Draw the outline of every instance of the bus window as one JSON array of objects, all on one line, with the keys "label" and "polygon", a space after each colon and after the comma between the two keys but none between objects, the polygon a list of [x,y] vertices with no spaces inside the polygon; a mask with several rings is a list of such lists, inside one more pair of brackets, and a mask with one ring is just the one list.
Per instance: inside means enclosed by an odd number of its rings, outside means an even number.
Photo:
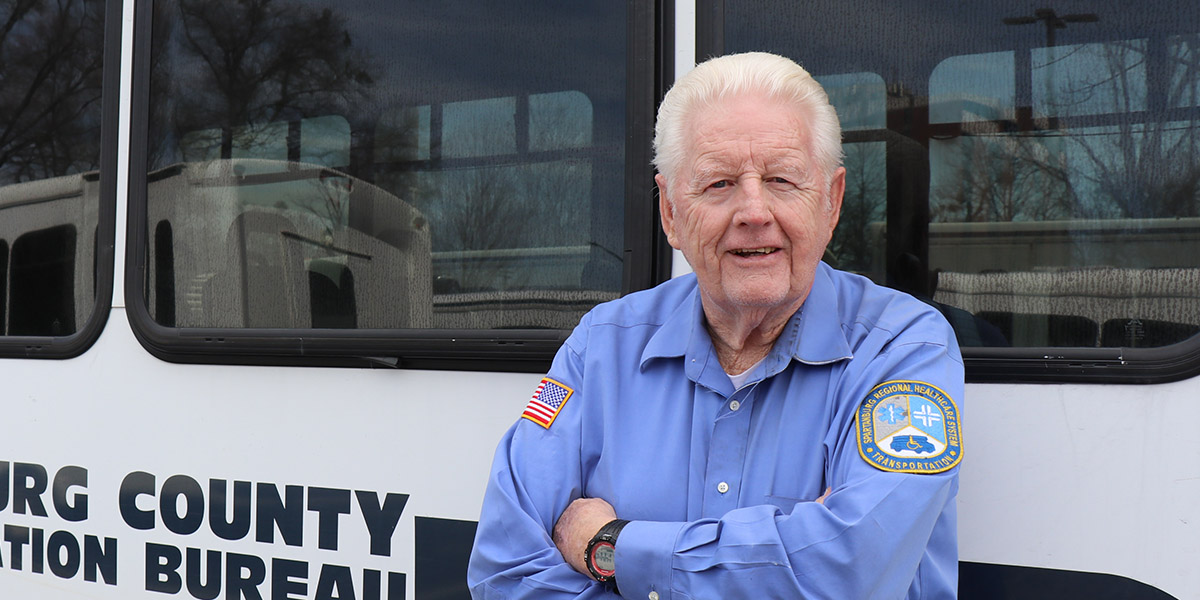
[{"label": "bus window", "polygon": [[76,237],[74,225],[65,224],[23,234],[13,244],[11,263],[12,292],[8,298],[13,321],[9,329],[10,335],[42,335],[61,336],[75,331],[74,289]]},{"label": "bus window", "polygon": [[1174,61],[1171,67],[1169,89],[1170,108],[1189,108],[1200,107],[1200,79],[1197,75],[1196,57],[1200,50],[1200,33],[1168,37],[1168,55]]},{"label": "bus window", "polygon": [[228,3],[211,0],[178,0],[154,3],[147,152],[145,290],[142,300],[156,324],[179,328],[439,330],[558,329],[571,328],[588,308],[623,292],[627,16],[607,3],[533,2],[514,7],[466,2],[301,1]]},{"label": "bus window", "polygon": [[[1195,3],[1160,0],[1135,10],[1105,3],[1085,3],[1064,14],[1011,2],[975,3],[896,3],[886,16],[869,14],[834,2],[800,5],[772,0],[724,3],[718,13],[723,42],[704,53],[766,50],[791,56],[810,68],[826,86],[843,122],[848,174],[846,210],[826,260],[912,294],[938,307],[955,327],[963,348],[1152,348],[1181,343],[1200,334],[1200,80],[1200,8]],[[872,85],[846,85],[865,72],[880,74]],[[886,198],[880,205],[865,203],[867,197]],[[883,114],[864,123],[862,114]],[[765,23],[759,14],[780,15]],[[797,23],[810,24],[797,36]]]},{"label": "bus window", "polygon": [[57,2],[23,2],[0,5],[0,66],[0,168],[0,344],[0,354],[13,347],[25,354],[25,343],[14,339],[10,347],[3,336],[62,337],[77,333],[96,312],[98,299],[96,287],[96,253],[99,206],[100,128],[105,2],[88,0],[69,0]]},{"label": "bus window", "polygon": [[[1153,40],[1146,38],[1026,49],[1027,68],[1017,69],[1017,53],[956,57],[946,61],[1009,76],[991,81],[954,77],[962,68],[934,70],[929,95],[966,107],[970,98],[978,98],[962,119],[943,108],[938,120],[959,132],[930,141],[932,223],[929,261],[939,277],[937,299],[986,319],[1012,344],[1021,346],[1152,347],[1178,343],[1200,332],[1195,289],[1200,280],[1195,250],[1200,249],[1200,186],[1196,186],[1197,114],[1170,114],[1169,106],[1181,106],[1179,92],[1195,86],[1196,72],[1188,79],[1177,75],[1174,89],[1163,80],[1152,95],[1147,71],[1186,62],[1173,35]],[[1013,90],[1020,87],[1031,91],[1026,127],[1002,127],[1017,114]]]},{"label": "bus window", "polygon": [[7,302],[3,300],[7,299],[8,274],[8,245],[4,240],[0,239],[0,333],[4,333],[7,322]]},{"label": "bus window", "polygon": [[826,261],[842,269],[879,279],[883,277],[882,257],[885,251],[884,229],[878,225],[885,220],[887,199],[886,142],[878,140],[872,132],[886,129],[886,91],[884,79],[875,73],[853,73],[818,77],[836,110],[847,139],[843,142],[844,164],[847,170],[846,187],[840,219],[827,252]]}]

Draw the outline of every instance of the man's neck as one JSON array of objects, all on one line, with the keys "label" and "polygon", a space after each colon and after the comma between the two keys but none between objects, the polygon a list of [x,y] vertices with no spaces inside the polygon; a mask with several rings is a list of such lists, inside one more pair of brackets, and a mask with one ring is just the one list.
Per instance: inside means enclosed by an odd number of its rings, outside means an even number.
[{"label": "man's neck", "polygon": [[735,374],[743,372],[767,356],[774,344],[801,303],[782,309],[746,309],[733,313],[721,310],[702,302],[708,331],[721,366],[726,373]]}]

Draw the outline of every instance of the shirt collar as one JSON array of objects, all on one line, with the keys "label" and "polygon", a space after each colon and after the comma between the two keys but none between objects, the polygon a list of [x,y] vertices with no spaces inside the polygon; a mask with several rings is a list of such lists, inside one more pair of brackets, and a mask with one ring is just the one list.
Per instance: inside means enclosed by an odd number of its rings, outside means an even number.
[{"label": "shirt collar", "polygon": [[707,339],[707,334],[703,326],[703,317],[697,284],[693,275],[686,275],[692,278],[691,289],[685,300],[675,308],[647,343],[642,354],[640,364],[643,369],[648,361],[655,358],[681,357],[688,354],[689,347],[693,345],[692,337],[700,333]]},{"label": "shirt collar", "polygon": [[685,300],[675,307],[659,329],[648,342],[642,354],[640,365],[643,370],[651,360],[657,358],[682,358],[684,362],[684,371],[689,380],[726,396],[733,392],[731,380],[721,367],[704,323],[703,310],[698,287],[693,275],[687,275],[692,278],[691,290]]},{"label": "shirt collar", "polygon": [[837,292],[830,275],[830,268],[821,262],[816,269],[812,288],[800,310],[792,316],[768,357],[766,366],[768,376],[783,370],[791,359],[810,365],[829,364],[853,357],[842,327]]},{"label": "shirt collar", "polygon": [[[757,369],[763,372],[750,378],[755,380],[775,375],[785,369],[792,359],[811,365],[828,364],[853,357],[840,323],[837,294],[827,266],[822,262],[816,270],[812,288],[802,307],[791,317],[767,358]],[[704,325],[704,317],[697,284],[693,279],[691,292],[685,301],[679,304],[648,342],[642,354],[640,363],[642,368],[653,358],[683,357],[687,359],[685,369],[689,378],[700,383],[702,373],[712,364],[716,366],[711,340]]]}]

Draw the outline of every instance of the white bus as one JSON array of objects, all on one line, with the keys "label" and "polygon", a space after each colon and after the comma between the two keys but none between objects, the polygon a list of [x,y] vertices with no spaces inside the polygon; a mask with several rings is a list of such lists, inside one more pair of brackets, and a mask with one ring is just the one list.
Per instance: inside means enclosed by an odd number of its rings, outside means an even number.
[{"label": "white bus", "polygon": [[465,569],[495,443],[517,418],[560,342],[590,307],[688,270],[659,233],[649,152],[654,108],[673,78],[707,55],[762,49],[794,57],[825,84],[844,124],[848,199],[826,261],[918,296],[940,308],[956,328],[967,367],[959,532],[961,598],[1200,598],[1200,162],[1200,5],[1182,0],[1123,3],[1071,0],[1034,6],[1018,2],[709,0],[529,1],[515,4],[357,0],[33,0],[0,4],[0,424],[0,596],[7,598],[113,598],[442,600],[466,598]]}]

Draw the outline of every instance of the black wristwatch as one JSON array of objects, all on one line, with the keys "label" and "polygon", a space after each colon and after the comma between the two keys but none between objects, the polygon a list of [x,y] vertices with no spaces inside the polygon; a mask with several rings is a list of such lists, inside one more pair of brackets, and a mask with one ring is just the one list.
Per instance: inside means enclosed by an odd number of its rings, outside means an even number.
[{"label": "black wristwatch", "polygon": [[585,563],[590,573],[597,581],[607,585],[617,592],[615,576],[615,545],[620,532],[629,521],[616,519],[604,525],[589,542],[586,548],[584,556]]}]

